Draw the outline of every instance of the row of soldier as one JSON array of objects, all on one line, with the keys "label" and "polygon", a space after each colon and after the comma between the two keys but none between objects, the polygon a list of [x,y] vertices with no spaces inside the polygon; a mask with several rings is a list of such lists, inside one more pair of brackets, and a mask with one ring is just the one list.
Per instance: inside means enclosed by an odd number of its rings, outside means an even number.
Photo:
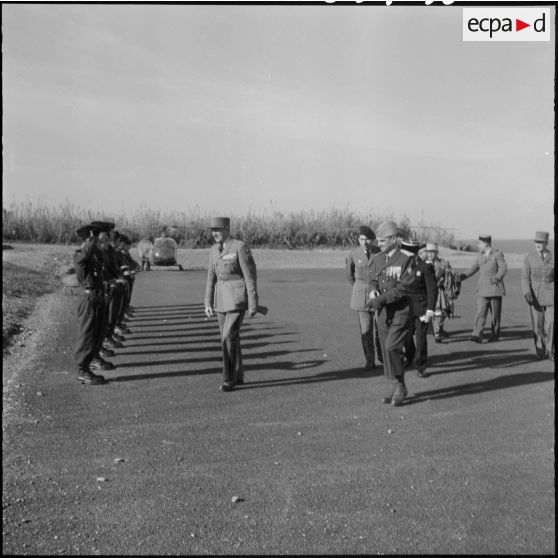
[{"label": "row of soldier", "polygon": [[97,385],[106,383],[104,376],[93,371],[113,370],[115,366],[104,358],[115,355],[113,348],[121,348],[124,334],[129,332],[125,322],[126,318],[133,314],[133,309],[130,305],[134,281],[134,275],[139,266],[129,252],[131,245],[130,239],[114,230],[114,224],[109,222],[95,221],[78,229],[77,234],[84,241],[74,255],[74,263],[77,278],[83,288],[77,310],[78,318],[78,334],[74,354],[78,369],[78,379],[82,384]]},{"label": "row of soldier", "polygon": [[[359,228],[359,244],[346,259],[346,275],[352,286],[351,307],[358,312],[366,369],[372,370],[380,363],[390,384],[389,393],[382,400],[395,406],[401,405],[407,394],[404,378],[405,369],[413,363],[420,378],[427,377],[427,335],[430,324],[437,344],[443,342],[445,320],[453,314],[454,299],[459,295],[461,281],[481,271],[476,291],[477,308],[471,341],[481,343],[488,312],[491,316],[489,343],[499,341],[502,301],[505,290],[503,281],[507,268],[503,253],[492,247],[490,235],[479,236],[479,253],[473,265],[464,273],[458,274],[447,261],[438,257],[437,245],[402,239],[397,224],[387,220],[373,232],[367,225]],[[111,369],[112,365],[103,360],[120,341],[119,335],[126,332],[123,319],[132,312],[129,307],[134,273],[139,266],[129,254],[129,240],[113,230],[110,238],[108,234],[114,224],[95,221],[77,231],[86,240],[75,256],[76,269],[86,296],[79,306],[80,330],[77,354],[80,381],[91,384],[104,383],[104,378],[93,373],[91,368]],[[220,329],[223,358],[223,381],[219,389],[229,392],[244,381],[240,341],[240,329],[246,313],[251,316],[266,310],[258,301],[256,265],[249,247],[244,242],[231,238],[229,217],[213,218],[210,226],[215,242],[210,252],[204,308],[207,316],[217,315]],[[554,357],[553,314],[554,260],[548,248],[548,233],[537,232],[535,240],[538,257],[526,256],[522,273],[522,288],[527,302],[537,316],[534,329],[544,348],[540,358]]]}]

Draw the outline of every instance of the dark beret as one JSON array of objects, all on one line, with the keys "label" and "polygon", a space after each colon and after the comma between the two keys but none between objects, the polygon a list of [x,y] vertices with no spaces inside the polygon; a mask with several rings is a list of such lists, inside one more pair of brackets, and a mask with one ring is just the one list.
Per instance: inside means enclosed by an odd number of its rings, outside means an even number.
[{"label": "dark beret", "polygon": [[364,225],[359,227],[359,236],[362,235],[366,236],[369,239],[375,239],[376,237],[374,233],[369,226],[364,226]]},{"label": "dark beret", "polygon": [[92,230],[94,236],[98,236],[100,232],[100,229],[92,224],[88,225],[85,225],[79,228],[76,232],[79,238],[84,240],[90,237],[90,231]]},{"label": "dark beret", "polygon": [[115,228],[115,223],[106,221],[93,221],[91,224],[99,228],[100,232],[109,232]]}]

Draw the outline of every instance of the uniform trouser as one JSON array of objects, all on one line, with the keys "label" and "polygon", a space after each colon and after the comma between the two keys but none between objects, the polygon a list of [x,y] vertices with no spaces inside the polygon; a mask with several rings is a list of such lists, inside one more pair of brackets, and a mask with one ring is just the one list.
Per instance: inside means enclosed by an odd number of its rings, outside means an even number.
[{"label": "uniform trouser", "polygon": [[500,334],[500,328],[502,305],[502,296],[492,297],[485,297],[477,296],[477,310],[473,332],[473,335],[482,338],[483,330],[486,322],[488,311],[491,310],[491,336],[498,338]]},{"label": "uniform trouser", "polygon": [[217,311],[218,320],[221,336],[221,340],[223,355],[223,382],[235,383],[243,380],[244,374],[241,351],[240,340],[240,330],[245,314],[245,310],[222,313]]},{"label": "uniform trouser", "polygon": [[366,366],[375,364],[375,353],[377,356],[379,361],[382,361],[380,344],[378,334],[378,327],[376,321],[376,317],[374,312],[362,311],[357,311],[358,315],[361,334],[361,339],[366,362]]},{"label": "uniform trouser", "polygon": [[[427,351],[427,342],[428,322],[422,322],[419,316],[415,316],[411,321],[409,329],[409,334],[405,344],[405,352],[409,361],[413,361],[417,371],[422,371],[426,369],[428,352]],[[414,339],[414,335],[416,338],[416,346]]]},{"label": "uniform trouser", "polygon": [[440,335],[442,334],[445,319],[443,315],[435,315],[431,322],[432,323],[433,331],[435,336]]},{"label": "uniform trouser", "polygon": [[545,356],[554,357],[555,348],[554,335],[554,305],[533,307],[533,311],[535,315],[535,333],[542,342]]},{"label": "uniform trouser", "polygon": [[123,285],[117,283],[111,290],[108,314],[107,336],[113,335],[115,326],[118,322],[120,309],[122,303],[122,299],[124,295],[124,290]]},{"label": "uniform trouser", "polygon": [[384,306],[377,315],[377,322],[380,341],[383,359],[384,371],[384,376],[393,382],[404,383],[404,346],[408,335],[410,323],[412,316],[409,311],[401,310],[392,313]]},{"label": "uniform trouser", "polygon": [[103,334],[104,295],[101,293],[91,292],[90,294],[84,293],[79,301],[77,310],[78,322],[78,335],[74,351],[74,357],[77,364],[80,369],[88,369],[90,363],[97,353],[99,349]]},{"label": "uniform trouser", "polygon": [[117,316],[116,323],[120,324],[125,317],[126,310],[128,309],[128,305],[130,294],[130,282],[126,281],[122,286],[122,294]]}]

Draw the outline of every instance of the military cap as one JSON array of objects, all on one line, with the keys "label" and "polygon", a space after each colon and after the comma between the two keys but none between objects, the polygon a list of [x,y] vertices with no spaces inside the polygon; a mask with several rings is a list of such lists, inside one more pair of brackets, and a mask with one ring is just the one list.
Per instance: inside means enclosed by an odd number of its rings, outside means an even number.
[{"label": "military cap", "polygon": [[535,234],[534,242],[537,242],[548,243],[549,239],[549,233],[547,232],[540,231],[536,231]]},{"label": "military cap", "polygon": [[119,240],[123,243],[128,244],[132,243],[131,242],[128,236],[124,234],[120,233],[119,236]]},{"label": "military cap", "polygon": [[85,225],[77,229],[76,233],[80,239],[84,239],[85,240],[90,237],[90,231],[93,231],[93,236],[98,236],[100,232],[100,229],[92,224],[88,225]]},{"label": "military cap", "polygon": [[401,248],[414,254],[417,254],[421,246],[421,243],[417,240],[411,239],[409,240],[403,240],[401,243]]},{"label": "military cap", "polygon": [[230,218],[226,217],[214,217],[211,221],[209,228],[212,229],[219,229],[224,228],[229,229],[230,227]]},{"label": "military cap", "polygon": [[491,236],[489,235],[479,235],[479,241],[486,242],[484,243],[491,244]]},{"label": "military cap", "polygon": [[370,239],[374,240],[376,237],[374,233],[371,229],[370,227],[364,225],[359,227],[359,236],[363,235],[364,236],[369,239]]},{"label": "military cap", "polygon": [[438,251],[438,247],[436,243],[427,243],[426,246],[426,251]]},{"label": "military cap", "polygon": [[115,223],[106,221],[93,221],[91,224],[99,228],[100,232],[109,232],[115,228]]},{"label": "military cap", "polygon": [[397,235],[399,230],[396,224],[392,221],[385,221],[375,230],[376,237],[380,238],[384,238]]}]

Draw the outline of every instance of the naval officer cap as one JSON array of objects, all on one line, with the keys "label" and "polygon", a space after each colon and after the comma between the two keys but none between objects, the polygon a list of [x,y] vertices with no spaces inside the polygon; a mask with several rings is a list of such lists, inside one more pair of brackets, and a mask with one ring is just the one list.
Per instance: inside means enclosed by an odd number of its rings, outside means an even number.
[{"label": "naval officer cap", "polygon": [[401,243],[401,248],[414,254],[418,254],[419,249],[421,248],[421,244],[418,240],[410,239],[408,240],[403,240]]},{"label": "naval officer cap", "polygon": [[90,231],[93,231],[93,236],[98,236],[100,232],[99,228],[97,227],[92,224],[87,224],[89,225],[83,225],[82,227],[78,228],[76,232],[79,238],[85,240],[90,237]]},{"label": "naval officer cap", "polygon": [[392,221],[385,221],[376,229],[375,233],[377,238],[385,238],[397,235],[399,232],[397,225]]},{"label": "naval officer cap", "polygon": [[484,243],[491,244],[491,236],[489,235],[479,235],[479,241],[486,242]]},{"label": "naval officer cap", "polygon": [[91,224],[99,228],[100,232],[104,232],[108,233],[109,232],[115,228],[115,224],[114,222],[106,221],[93,221]]},{"label": "naval officer cap", "polygon": [[547,232],[540,231],[536,231],[535,234],[534,242],[548,243],[549,239],[549,233]]},{"label": "naval officer cap", "polygon": [[369,239],[374,240],[376,237],[374,233],[371,229],[370,227],[364,225],[359,227],[359,236],[364,236]]},{"label": "naval officer cap", "polygon": [[212,230],[217,229],[223,229],[221,228],[229,229],[230,227],[230,218],[226,217],[215,217],[211,219],[211,220],[209,228]]}]

